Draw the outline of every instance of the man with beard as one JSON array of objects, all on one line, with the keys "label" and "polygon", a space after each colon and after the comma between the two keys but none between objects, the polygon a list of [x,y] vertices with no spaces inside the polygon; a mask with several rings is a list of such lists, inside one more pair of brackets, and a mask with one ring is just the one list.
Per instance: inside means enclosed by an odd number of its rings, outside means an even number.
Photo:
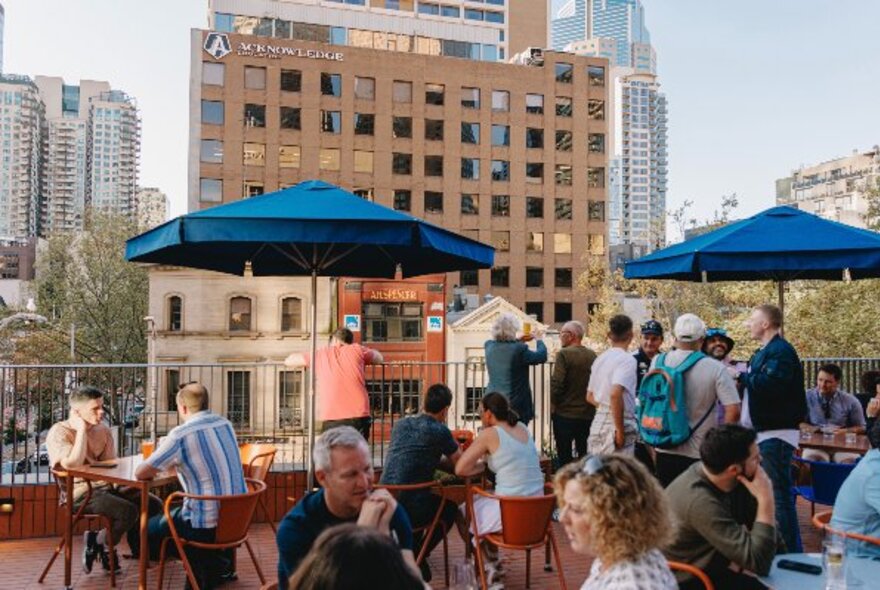
[{"label": "man with beard", "polygon": [[[641,327],[641,340],[639,349],[634,355],[637,365],[636,396],[642,380],[650,368],[653,359],[659,354],[664,336],[664,331],[661,323],[653,319],[645,322]],[[654,474],[655,468],[655,457],[652,448],[646,445],[639,439],[635,446],[635,457],[641,462]]]},{"label": "man with beard", "polygon": [[[673,482],[666,490],[678,526],[675,541],[664,551],[668,559],[691,564],[703,570],[711,579],[716,589],[765,589],[765,585],[752,575],[731,569],[731,564],[761,576],[768,574],[777,550],[777,541],[773,484],[761,466],[761,457],[753,430],[734,424],[727,424],[711,429],[700,447],[701,462],[693,465]],[[681,589],[702,588],[702,584],[691,575],[679,573],[678,578]]]}]

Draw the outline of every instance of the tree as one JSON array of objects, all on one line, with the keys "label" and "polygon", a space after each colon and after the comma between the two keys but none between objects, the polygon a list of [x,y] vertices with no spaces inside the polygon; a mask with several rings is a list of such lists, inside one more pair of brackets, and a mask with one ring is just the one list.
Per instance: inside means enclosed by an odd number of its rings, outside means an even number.
[{"label": "tree", "polygon": [[50,327],[38,332],[34,339],[41,343],[24,342],[21,347],[37,357],[32,362],[57,362],[60,353],[67,362],[70,354],[66,352],[72,325],[75,330],[76,361],[90,363],[137,363],[146,361],[146,339],[144,318],[148,309],[148,272],[143,266],[127,262],[124,257],[125,240],[138,232],[135,224],[126,217],[104,213],[93,213],[87,218],[85,230],[80,235],[58,234],[50,237],[44,255],[38,258],[36,287],[38,310],[50,320]]},{"label": "tree", "polygon": [[880,187],[875,186],[868,189],[864,195],[867,202],[867,209],[863,217],[867,228],[876,231],[880,231]]}]

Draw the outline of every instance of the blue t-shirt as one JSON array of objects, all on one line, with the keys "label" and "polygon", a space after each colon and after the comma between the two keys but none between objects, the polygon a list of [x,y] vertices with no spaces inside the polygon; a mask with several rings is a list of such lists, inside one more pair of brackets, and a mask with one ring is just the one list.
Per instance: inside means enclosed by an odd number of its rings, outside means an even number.
[{"label": "blue t-shirt", "polygon": [[431,416],[424,414],[419,414],[398,421],[392,431],[390,445],[380,480],[382,484],[412,484],[431,481],[442,457],[453,455],[459,448],[448,427]]},{"label": "blue t-shirt", "polygon": [[[830,526],[834,529],[875,537],[880,536],[880,450],[872,449],[861,459],[841,486],[835,502]],[[858,541],[856,555],[880,558],[880,546]]]},{"label": "blue t-shirt", "polygon": [[[349,519],[338,518],[330,512],[324,499],[324,490],[321,489],[306,496],[291,509],[279,524],[276,541],[279,554],[278,569],[279,590],[287,590],[290,578],[309,551],[319,535],[327,528],[340,524],[356,522],[357,518]],[[413,535],[409,519],[405,511],[398,505],[389,526],[396,537],[398,546],[402,549],[413,549]]]}]

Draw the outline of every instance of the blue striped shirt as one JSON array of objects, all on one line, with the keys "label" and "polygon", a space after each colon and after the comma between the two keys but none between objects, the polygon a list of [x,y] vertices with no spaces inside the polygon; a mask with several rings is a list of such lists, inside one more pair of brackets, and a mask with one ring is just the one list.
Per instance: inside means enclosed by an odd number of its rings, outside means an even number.
[{"label": "blue striped shirt", "polygon": [[[233,495],[247,493],[238,445],[231,423],[224,418],[208,411],[203,411],[195,414],[187,421],[171,430],[158,448],[145,462],[161,472],[175,466],[184,492],[197,495]],[[189,520],[192,528],[215,528],[218,523],[219,504],[215,501],[198,501],[185,499],[180,516],[185,520]]]}]

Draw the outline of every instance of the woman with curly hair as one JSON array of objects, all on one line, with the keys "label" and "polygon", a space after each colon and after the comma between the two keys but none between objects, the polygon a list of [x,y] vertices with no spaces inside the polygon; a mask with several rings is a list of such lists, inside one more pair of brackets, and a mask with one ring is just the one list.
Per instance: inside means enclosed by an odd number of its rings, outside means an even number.
[{"label": "woman with curly hair", "polygon": [[678,586],[660,549],[672,539],[673,527],[667,500],[662,489],[641,463],[627,456],[616,455],[591,455],[560,470],[555,477],[555,488],[561,509],[560,519],[575,553],[595,556],[590,574],[580,590],[676,590]]}]

